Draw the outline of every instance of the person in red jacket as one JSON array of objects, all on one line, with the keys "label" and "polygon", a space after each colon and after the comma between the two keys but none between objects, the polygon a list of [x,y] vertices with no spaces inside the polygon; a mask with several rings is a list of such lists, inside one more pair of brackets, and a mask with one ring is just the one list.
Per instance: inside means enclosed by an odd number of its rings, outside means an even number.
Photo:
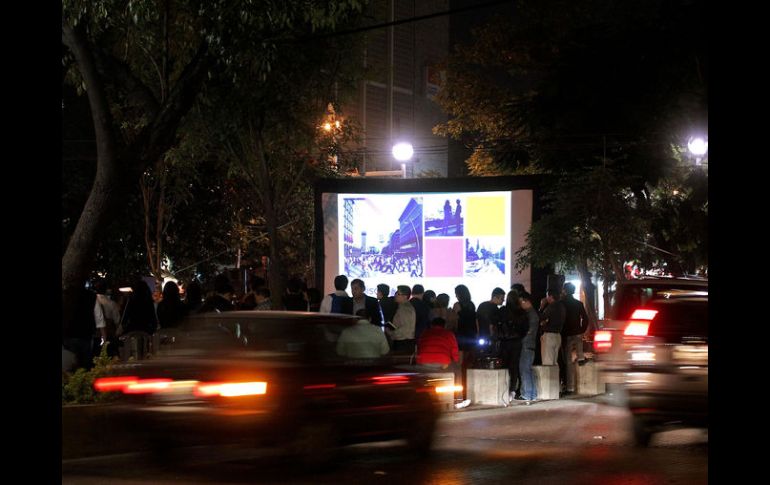
[{"label": "person in red jacket", "polygon": [[444,328],[446,323],[444,319],[440,317],[436,317],[430,323],[430,328],[424,331],[417,342],[416,364],[445,369],[449,368],[450,364],[459,362],[459,354],[458,345],[454,333]]}]

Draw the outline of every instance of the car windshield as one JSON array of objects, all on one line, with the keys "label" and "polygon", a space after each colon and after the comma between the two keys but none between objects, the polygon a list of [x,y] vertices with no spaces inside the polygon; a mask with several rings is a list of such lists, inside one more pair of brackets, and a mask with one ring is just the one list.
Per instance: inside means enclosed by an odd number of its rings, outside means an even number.
[{"label": "car windshield", "polygon": [[708,333],[708,286],[688,286],[671,284],[673,285],[625,285],[616,293],[613,303],[613,314],[615,319],[629,320],[636,309],[649,309],[658,311],[650,325],[649,334],[661,338],[664,342],[678,343],[688,341],[707,341]]},{"label": "car windshield", "polygon": [[635,310],[646,306],[651,302],[659,300],[682,300],[690,298],[701,298],[708,302],[708,287],[676,285],[626,285],[619,289],[613,297],[611,307],[610,318],[615,319],[629,319]]}]

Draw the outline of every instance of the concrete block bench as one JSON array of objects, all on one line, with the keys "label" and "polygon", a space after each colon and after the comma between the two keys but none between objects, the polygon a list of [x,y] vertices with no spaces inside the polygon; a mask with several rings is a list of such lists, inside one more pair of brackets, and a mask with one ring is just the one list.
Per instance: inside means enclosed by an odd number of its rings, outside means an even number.
[{"label": "concrete block bench", "polygon": [[467,371],[467,389],[466,396],[473,404],[482,404],[502,406],[507,405],[508,399],[509,376],[508,369],[471,369],[470,367]]},{"label": "concrete block bench", "polygon": [[577,376],[577,385],[576,392],[581,395],[596,395],[605,393],[606,391],[605,383],[601,372],[599,372],[598,365],[592,361],[588,361],[582,366],[576,366]]},{"label": "concrete block bench", "polygon": [[535,379],[535,383],[538,399],[559,399],[560,388],[559,371],[559,366],[557,365],[543,366],[545,365],[532,366]]}]

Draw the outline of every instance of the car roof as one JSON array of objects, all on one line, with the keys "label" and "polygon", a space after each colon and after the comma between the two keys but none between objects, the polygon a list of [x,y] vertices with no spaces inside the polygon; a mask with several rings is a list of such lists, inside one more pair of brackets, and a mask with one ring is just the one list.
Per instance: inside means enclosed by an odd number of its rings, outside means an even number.
[{"label": "car roof", "polygon": [[669,285],[700,287],[708,287],[708,279],[696,278],[686,278],[678,277],[674,278],[670,277],[645,277],[636,279],[619,281],[619,285],[628,286],[671,286]]},{"label": "car roof", "polygon": [[334,323],[354,323],[358,321],[359,317],[347,314],[323,313],[295,311],[282,311],[272,310],[268,311],[246,310],[236,310],[238,311],[215,312],[209,312],[192,315],[188,318],[195,319],[221,319],[226,320],[247,318],[251,320],[281,320],[304,321],[317,324]]}]

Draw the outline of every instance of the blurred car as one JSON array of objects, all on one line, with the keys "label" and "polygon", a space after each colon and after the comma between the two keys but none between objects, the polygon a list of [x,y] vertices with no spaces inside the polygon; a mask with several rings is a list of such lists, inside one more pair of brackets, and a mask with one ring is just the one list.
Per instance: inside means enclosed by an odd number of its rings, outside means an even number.
[{"label": "blurred car", "polygon": [[300,312],[234,311],[196,315],[187,319],[180,328],[159,336],[160,347],[150,359],[130,362],[116,366],[116,375],[95,380],[96,391],[119,393],[110,410],[125,432],[146,434],[150,445],[160,452],[182,443],[239,442],[268,445],[280,445],[306,465],[320,465],[331,461],[342,445],[405,438],[408,445],[416,453],[426,453],[430,448],[435,424],[439,414],[437,390],[424,375],[394,367],[387,357],[352,361],[336,355],[336,341],[341,331],[358,320],[354,316]]},{"label": "blurred car", "polygon": [[623,396],[623,402],[632,413],[634,438],[637,445],[646,446],[654,433],[671,426],[708,427],[708,281],[700,279],[668,278],[625,280],[617,286],[608,318],[594,335],[594,349],[597,361],[607,383]]}]

